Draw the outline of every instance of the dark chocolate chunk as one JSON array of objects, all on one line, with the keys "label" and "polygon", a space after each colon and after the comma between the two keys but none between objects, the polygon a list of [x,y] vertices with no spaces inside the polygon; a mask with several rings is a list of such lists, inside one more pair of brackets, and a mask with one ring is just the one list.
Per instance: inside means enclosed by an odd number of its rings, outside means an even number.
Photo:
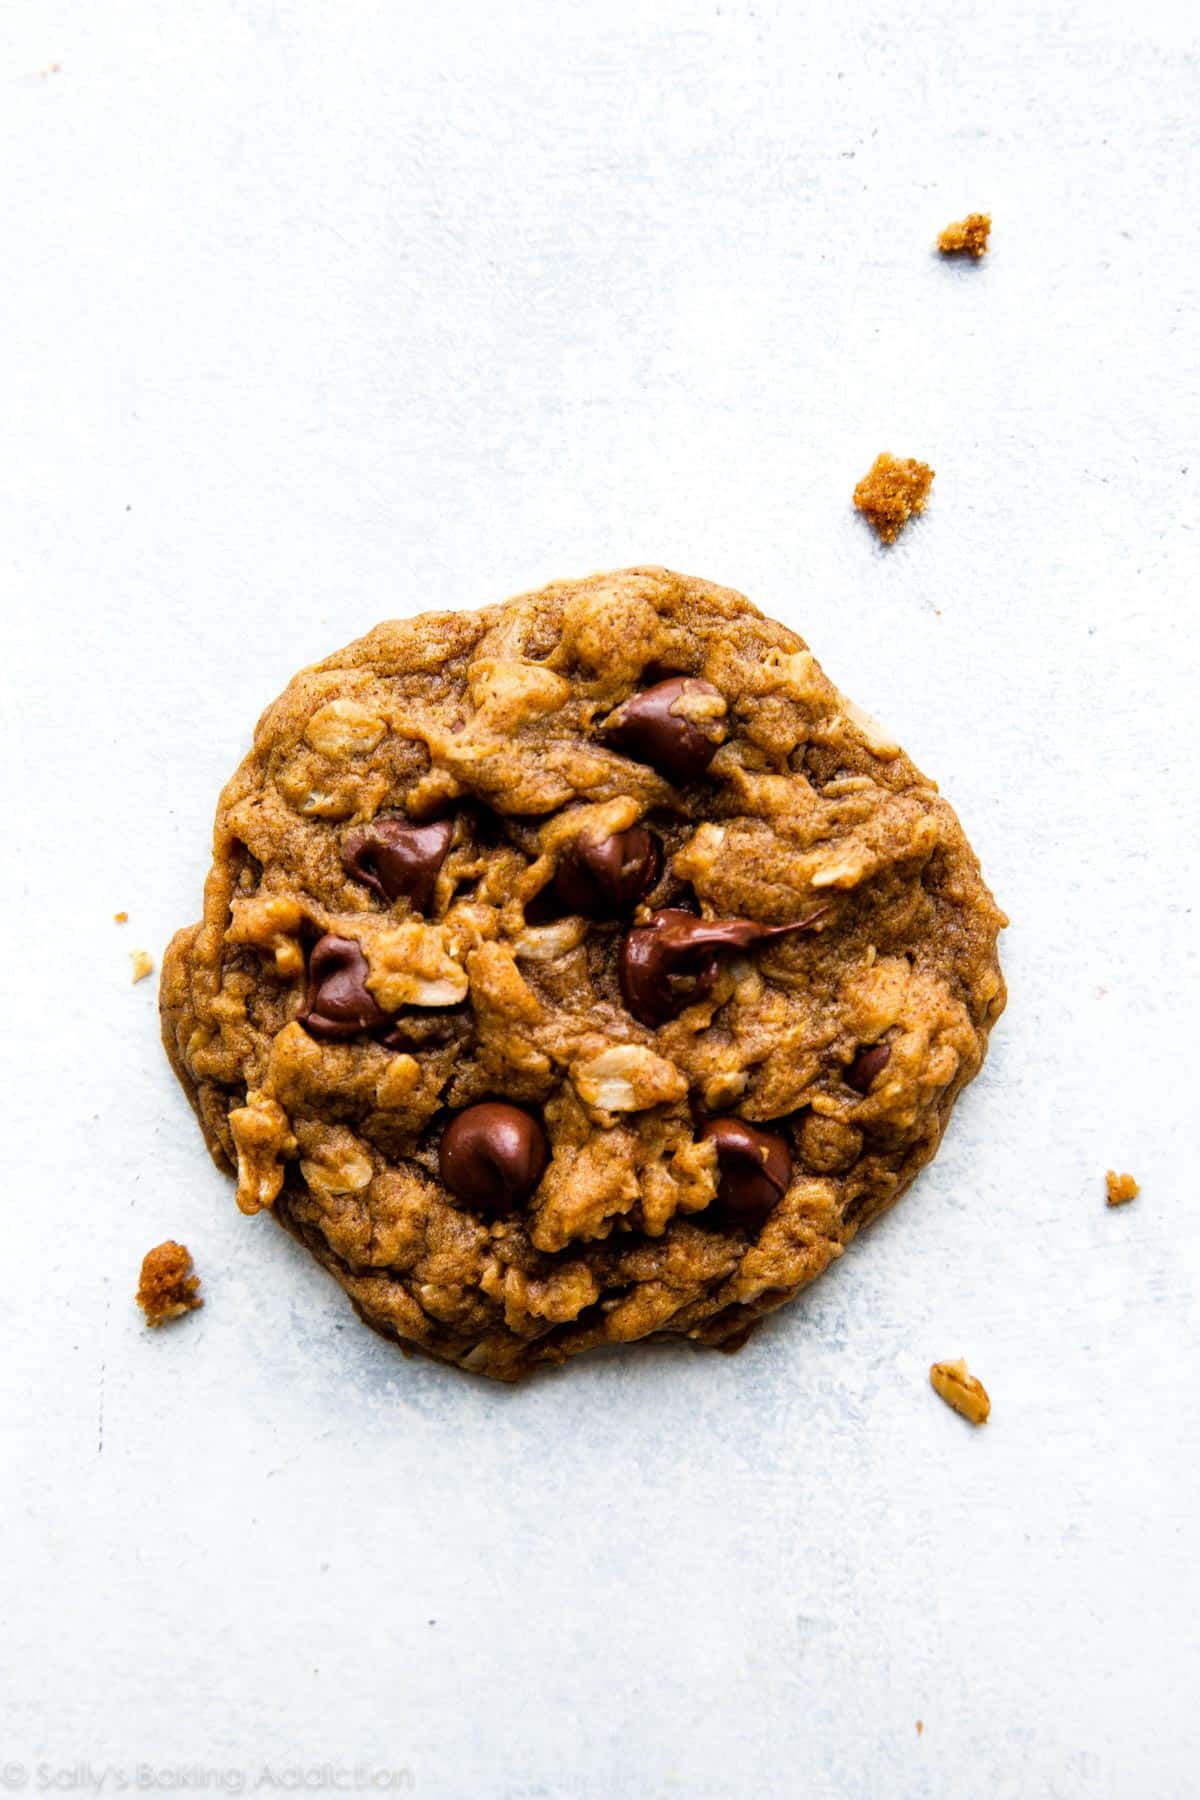
[{"label": "dark chocolate chunk", "polygon": [[538,1186],[548,1157],[545,1133],[539,1121],[518,1107],[498,1102],[483,1102],[467,1108],[452,1119],[443,1133],[439,1149],[439,1167],[444,1186],[466,1206],[490,1219],[501,1217],[515,1210]]},{"label": "dark chocolate chunk", "polygon": [[658,838],[644,827],[639,825],[605,836],[589,836],[585,828],[562,855],[554,883],[555,894],[569,910],[595,919],[613,918],[631,910],[656,882],[661,865],[661,849]]},{"label": "dark chocolate chunk", "polygon": [[317,941],[309,956],[309,983],[305,1010],[298,1021],[314,1036],[333,1039],[347,1038],[386,1022],[390,1016],[378,1004],[366,985],[369,969],[367,958],[356,940],[328,933]]},{"label": "dark chocolate chunk", "polygon": [[342,861],[349,874],[389,901],[407,897],[416,911],[426,912],[432,900],[436,879],[448,850],[454,829],[452,819],[443,819],[419,825],[397,817],[381,817],[348,833],[342,845]]},{"label": "dark chocolate chunk", "polygon": [[886,1068],[891,1056],[891,1044],[877,1044],[859,1054],[846,1070],[844,1078],[849,1086],[864,1095],[869,1091],[876,1077]]},{"label": "dark chocolate chunk", "polygon": [[639,691],[620,707],[603,729],[616,747],[649,764],[677,785],[684,785],[702,774],[714,756],[724,734],[718,720],[712,719],[697,724],[674,709],[685,694],[720,696],[712,684],[696,677],[676,676]]},{"label": "dark chocolate chunk", "polygon": [[714,1222],[733,1228],[757,1229],[762,1225],[786,1191],[791,1179],[792,1155],[786,1139],[778,1134],[764,1131],[737,1117],[723,1117],[710,1120],[701,1130],[700,1140],[716,1142],[719,1180],[716,1201],[704,1216],[716,1215]]},{"label": "dark chocolate chunk", "polygon": [[629,931],[620,951],[619,970],[622,992],[630,1012],[645,1026],[660,1025],[708,993],[716,981],[721,953],[754,945],[811,927],[828,910],[824,906],[801,921],[770,927],[748,919],[710,920],[698,918],[682,909],[668,908],[654,912],[648,925]]}]

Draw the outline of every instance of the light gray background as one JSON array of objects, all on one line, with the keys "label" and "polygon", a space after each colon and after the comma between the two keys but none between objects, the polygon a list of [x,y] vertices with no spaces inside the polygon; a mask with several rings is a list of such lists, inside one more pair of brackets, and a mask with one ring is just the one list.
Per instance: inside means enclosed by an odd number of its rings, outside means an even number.
[{"label": "light gray background", "polygon": [[[5,795],[3,1465],[3,1779],[19,1790],[222,1775],[256,1792],[321,1763],[401,1772],[394,1790],[433,1796],[1190,1796],[1200,1782],[1196,1095],[1198,61],[1190,7],[700,3],[365,4],[358,0],[7,4],[0,14],[2,718]],[[486,602],[549,579],[650,559],[738,586],[805,634],[837,681],[886,720],[957,806],[1005,907],[1011,1006],[939,1160],[900,1209],[735,1359],[671,1350],[598,1359],[512,1392],[402,1357],[356,1324],[340,1294],[268,1219],[239,1218],[159,1052],[153,981],[130,987],[128,955],[197,915],[213,805],[258,712],[296,668],[395,612]],[[884,446],[937,467],[931,509],[889,553],[849,508],[852,484]],[[131,1302],[140,1255],[167,1234],[194,1247],[209,1303],[176,1330],[147,1334]],[[929,1361],[963,1352],[993,1393],[993,1423],[973,1434],[927,1388]],[[931,255],[938,227],[976,206],[995,213],[994,253],[978,268]],[[1102,1174],[1114,1162],[1144,1183],[1136,1206],[1107,1211]]]}]

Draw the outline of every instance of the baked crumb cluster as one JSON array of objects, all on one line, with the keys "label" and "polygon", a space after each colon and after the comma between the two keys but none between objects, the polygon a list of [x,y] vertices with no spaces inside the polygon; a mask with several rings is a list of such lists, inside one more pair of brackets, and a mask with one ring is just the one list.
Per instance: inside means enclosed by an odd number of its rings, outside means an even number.
[{"label": "baked crumb cluster", "polygon": [[1117,1206],[1128,1203],[1137,1197],[1140,1191],[1139,1184],[1131,1174],[1108,1170],[1106,1177],[1106,1196],[1108,1206]]},{"label": "baked crumb cluster", "polygon": [[863,513],[885,543],[892,543],[910,518],[924,512],[935,472],[928,465],[910,458],[897,458],[883,451],[855,488],[853,498],[856,509]]},{"label": "baked crumb cluster", "polygon": [[1005,997],[995,947],[1002,920],[952,810],[891,739],[832,686],[802,641],[730,591],[654,568],[549,587],[492,609],[391,622],[297,678],[260,721],[253,748],[221,798],[202,921],[173,940],[161,982],[165,1042],[218,1162],[236,1172],[238,1205],[271,1211],[314,1252],[376,1329],[468,1368],[507,1380],[599,1344],[668,1334],[727,1347],[821,1272],[862,1225],[896,1200],[935,1151],[956,1096],[977,1071]]},{"label": "baked crumb cluster", "polygon": [[950,223],[939,234],[937,245],[939,252],[945,255],[968,254],[980,259],[987,251],[992,221],[990,215],[985,213],[970,213],[964,219]]},{"label": "baked crumb cluster", "polygon": [[200,1280],[193,1272],[193,1260],[187,1247],[168,1239],[151,1250],[143,1258],[136,1298],[145,1315],[147,1326],[155,1327],[204,1305],[198,1294]]}]

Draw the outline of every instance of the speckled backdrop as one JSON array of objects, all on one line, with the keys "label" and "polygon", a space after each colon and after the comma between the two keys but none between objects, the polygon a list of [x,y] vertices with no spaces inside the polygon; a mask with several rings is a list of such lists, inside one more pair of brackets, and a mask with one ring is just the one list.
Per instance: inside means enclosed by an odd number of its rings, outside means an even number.
[{"label": "speckled backdrop", "polygon": [[[1184,6],[794,5],[679,0],[633,5],[32,0],[0,14],[0,554],[6,870],[4,1243],[0,1781],[13,1790],[382,1791],[437,1796],[1187,1796],[1199,1779],[1197,1189],[1193,1146],[1197,855],[1197,36]],[[1006,908],[1011,1007],[935,1167],[821,1284],[732,1359],[666,1350],[597,1360],[509,1393],[401,1356],[357,1326],[339,1293],[269,1219],[239,1218],[158,1049],[153,982],[130,986],[128,954],[195,916],[214,801],[260,709],[297,667],[396,611],[481,602],[554,578],[649,559],[736,585],[806,635],[836,681],[888,723],[956,805]],[[938,469],[929,512],[886,552],[849,508],[851,487],[882,447]],[[193,1246],[209,1304],[174,1330],[147,1335],[131,1304],[141,1252],[169,1233]],[[993,1393],[993,1422],[974,1433],[928,1390],[929,1361],[964,1352]],[[994,253],[978,268],[936,261],[937,228],[975,206],[995,213]],[[1108,1165],[1137,1173],[1143,1197],[1110,1213],[1102,1195]]]}]

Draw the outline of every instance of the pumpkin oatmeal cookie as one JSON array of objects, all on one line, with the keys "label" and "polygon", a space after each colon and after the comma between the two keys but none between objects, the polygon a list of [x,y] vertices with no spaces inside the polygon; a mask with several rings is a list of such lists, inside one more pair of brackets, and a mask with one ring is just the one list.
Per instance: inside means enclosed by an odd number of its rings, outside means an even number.
[{"label": "pumpkin oatmeal cookie", "polygon": [[1006,995],[995,951],[1002,920],[952,809],[885,732],[837,691],[800,638],[731,591],[652,567],[549,586],[480,612],[428,614],[386,624],[296,678],[260,720],[252,749],[220,798],[202,921],[176,935],[165,960],[161,988],[165,1045],[218,1164],[235,1172],[242,1211],[270,1210],[337,1278],[366,1322],[406,1345],[502,1380],[602,1344],[671,1335],[727,1348],[821,1273],[865,1224],[895,1202],[935,1152],[958,1094],[977,1072]]}]

